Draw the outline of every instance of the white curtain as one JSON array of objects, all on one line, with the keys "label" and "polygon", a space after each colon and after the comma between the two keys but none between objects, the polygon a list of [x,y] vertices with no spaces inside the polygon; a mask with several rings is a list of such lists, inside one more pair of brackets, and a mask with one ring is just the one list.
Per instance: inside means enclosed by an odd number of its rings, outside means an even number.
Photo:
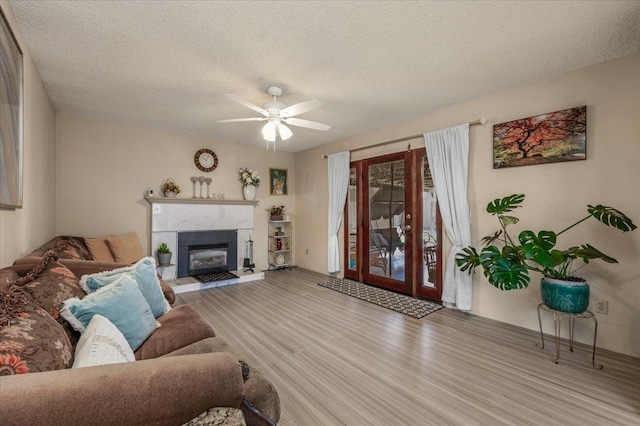
[{"label": "white curtain", "polygon": [[470,274],[460,271],[455,264],[455,255],[471,243],[470,216],[467,195],[469,138],[469,123],[461,125],[443,129],[424,134],[426,150],[444,226],[447,235],[453,245],[448,256],[445,270],[442,300],[456,305],[459,310],[470,311],[472,303],[472,279]]},{"label": "white curtain", "polygon": [[350,153],[347,151],[336,153],[328,156],[328,193],[329,197],[328,214],[328,273],[334,273],[340,271],[340,259],[338,233],[343,217],[345,203],[349,185]]}]

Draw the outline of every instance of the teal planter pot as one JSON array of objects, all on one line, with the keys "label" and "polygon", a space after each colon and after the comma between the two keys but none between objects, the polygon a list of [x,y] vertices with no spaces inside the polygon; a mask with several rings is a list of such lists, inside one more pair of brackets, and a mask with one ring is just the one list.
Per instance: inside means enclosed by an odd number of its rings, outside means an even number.
[{"label": "teal planter pot", "polygon": [[590,295],[589,284],[582,282],[576,282],[545,278],[541,278],[541,294],[543,303],[552,309],[563,312],[576,314],[584,311],[588,308]]}]

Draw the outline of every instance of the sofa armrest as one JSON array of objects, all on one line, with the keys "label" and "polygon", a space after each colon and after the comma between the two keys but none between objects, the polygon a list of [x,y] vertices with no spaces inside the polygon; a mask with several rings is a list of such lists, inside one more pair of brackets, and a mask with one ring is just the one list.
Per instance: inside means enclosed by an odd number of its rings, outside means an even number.
[{"label": "sofa armrest", "polygon": [[83,425],[87,424],[116,425],[130,424],[177,425],[184,423],[212,407],[240,407],[244,390],[241,366],[229,353],[210,353],[171,357],[93,367],[0,377],[0,403],[3,425],[50,424]]}]

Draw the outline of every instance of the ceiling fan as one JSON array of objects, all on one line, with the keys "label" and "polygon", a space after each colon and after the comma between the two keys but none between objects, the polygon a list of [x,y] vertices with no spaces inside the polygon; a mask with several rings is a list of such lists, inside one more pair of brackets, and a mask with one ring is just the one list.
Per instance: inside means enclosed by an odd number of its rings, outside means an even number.
[{"label": "ceiling fan", "polygon": [[330,129],[329,125],[294,117],[314,109],[322,105],[320,102],[314,99],[302,102],[288,107],[282,103],[278,101],[278,97],[282,95],[282,88],[274,86],[268,88],[267,93],[274,99],[260,107],[249,102],[233,94],[224,94],[229,98],[263,115],[263,117],[258,117],[233,119],[221,120],[216,122],[221,123],[255,121],[267,121],[262,130],[263,137],[267,142],[267,149],[269,142],[274,142],[274,151],[277,134],[282,140],[286,140],[292,136],[292,132],[285,124],[313,129],[326,131]]}]

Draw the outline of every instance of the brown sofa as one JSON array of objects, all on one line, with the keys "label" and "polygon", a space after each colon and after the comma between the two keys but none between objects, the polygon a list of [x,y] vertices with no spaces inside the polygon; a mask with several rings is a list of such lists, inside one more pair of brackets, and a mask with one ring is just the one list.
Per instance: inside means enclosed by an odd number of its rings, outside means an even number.
[{"label": "brown sofa", "polygon": [[[3,425],[20,424],[132,424],[181,425],[213,407],[227,407],[240,408],[248,425],[275,425],[280,418],[280,404],[277,390],[257,371],[243,366],[242,359],[228,344],[215,335],[214,331],[190,305],[178,305],[157,320],[162,324],[135,352],[136,362],[72,369],[71,368],[17,375],[0,376],[0,417]],[[10,281],[27,274],[40,260],[45,250],[18,260],[13,266],[0,269],[0,291],[6,290]],[[78,277],[83,274],[99,272],[125,265],[96,262],[89,259],[60,259],[59,263],[64,265]],[[175,296],[166,284],[163,288],[169,302],[173,303]],[[54,240],[44,246],[56,245]]]}]

